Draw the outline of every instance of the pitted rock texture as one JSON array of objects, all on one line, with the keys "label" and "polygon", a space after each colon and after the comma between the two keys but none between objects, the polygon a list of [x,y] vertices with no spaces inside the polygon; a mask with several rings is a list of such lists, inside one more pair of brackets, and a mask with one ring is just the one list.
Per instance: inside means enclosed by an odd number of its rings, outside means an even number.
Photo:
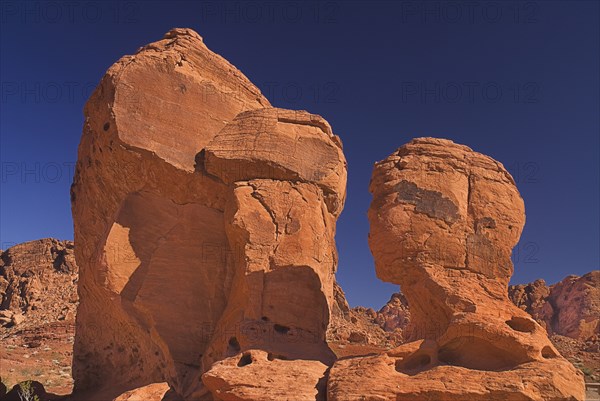
[{"label": "pitted rock texture", "polygon": [[283,358],[316,360],[331,363],[334,357],[325,340],[332,302],[337,256],[334,243],[335,223],[345,200],[346,166],[340,141],[323,118],[309,113],[273,109],[260,92],[241,72],[205,46],[201,37],[190,29],[174,29],[159,41],[143,47],[134,56],[125,56],[110,68],[85,107],[86,116],[72,192],[77,262],[81,269],[79,285],[80,303],[78,310],[73,369],[76,395],[120,393],[152,383],[167,382],[175,393],[185,398],[207,393],[199,377],[215,362],[255,347]]},{"label": "pitted rock texture", "polygon": [[371,226],[369,241],[379,278],[400,285],[410,307],[411,315],[409,338],[414,340],[382,355],[337,361],[331,370],[328,385],[328,400],[363,400],[366,387],[372,400],[464,400],[584,400],[583,375],[561,356],[549,340],[544,329],[508,299],[508,282],[513,271],[510,254],[519,237],[525,221],[524,205],[510,174],[495,160],[447,140],[420,137],[402,147],[385,160],[376,164],[370,186],[374,198],[368,213]]}]

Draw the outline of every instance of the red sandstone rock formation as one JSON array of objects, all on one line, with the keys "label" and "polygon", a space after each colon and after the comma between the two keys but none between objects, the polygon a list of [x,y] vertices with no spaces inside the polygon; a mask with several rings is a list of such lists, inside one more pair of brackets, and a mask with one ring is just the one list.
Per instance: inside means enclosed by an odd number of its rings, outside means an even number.
[{"label": "red sandstone rock formation", "polygon": [[72,193],[77,263],[81,269],[79,282],[80,304],[78,310],[73,369],[76,392],[95,391],[104,386],[112,386],[118,394],[124,390],[166,380],[181,394],[185,394],[199,383],[200,362],[217,323],[226,307],[233,277],[233,263],[224,223],[224,213],[228,190],[227,185],[205,173],[197,163],[198,155],[230,120],[242,111],[266,107],[270,104],[246,77],[224,59],[209,50],[199,35],[188,29],[173,29],[161,40],[141,48],[135,55],[123,57],[109,69],[85,107],[85,121]]},{"label": "red sandstone rock formation", "polygon": [[[353,318],[334,291],[334,274],[336,269],[335,224],[345,202],[346,164],[339,139],[324,118],[306,112],[275,109],[235,66],[208,50],[199,35],[188,29],[173,29],[163,39],[119,60],[111,67],[88,102],[72,193],[80,297],[73,365],[76,398],[111,397],[154,383],[167,382],[173,397],[197,400],[323,400],[327,369],[336,359],[326,339],[333,333],[334,313]],[[582,400],[582,376],[560,356],[537,323],[507,300],[507,285],[513,270],[509,257],[524,224],[524,206],[512,179],[500,163],[447,140],[416,139],[376,166],[371,186],[374,197],[369,214],[371,229],[370,243],[379,277],[401,285],[411,308],[411,323],[403,335],[413,341],[381,355],[338,360],[329,372],[328,400],[438,399]],[[383,321],[405,321],[407,317],[383,310]],[[351,332],[347,339],[368,342],[361,332]]]},{"label": "red sandstone rock formation", "polygon": [[340,360],[331,368],[328,384],[328,400],[348,401],[365,399],[365,388],[373,400],[496,400],[584,400],[583,375],[561,356],[546,336],[546,332],[526,313],[512,304],[507,297],[508,283],[513,271],[510,254],[520,235],[525,220],[523,202],[510,175],[501,164],[464,146],[445,140],[421,138],[412,141],[383,161],[376,164],[370,187],[373,199],[369,212],[371,227],[369,240],[379,278],[401,285],[411,309],[410,342],[381,355]]},{"label": "red sandstone rock formation", "polygon": [[233,283],[228,302],[205,361],[206,366],[242,350],[254,348],[264,349],[287,358],[306,358],[332,363],[333,355],[324,340],[333,298],[333,284],[337,261],[334,239],[336,220],[343,206],[345,196],[346,164],[338,141],[323,118],[304,112],[295,112],[278,109],[262,109],[241,114],[225,127],[206,148],[206,171],[231,185],[231,197],[224,209],[227,238],[232,249],[238,250]]},{"label": "red sandstone rock formation", "polygon": [[[596,270],[579,277],[572,275],[555,284],[548,286],[544,280],[540,279],[528,284],[511,285],[508,289],[509,297],[514,304],[528,313],[551,335],[559,335],[581,341],[600,340],[599,334],[600,326],[599,322],[600,310],[600,271]],[[374,321],[385,330],[392,332],[397,331],[401,332],[407,328],[410,322],[410,314],[407,301],[402,292],[393,293],[390,300],[375,314]],[[370,317],[368,310],[364,308],[364,317]],[[361,313],[361,309],[353,308],[357,312]]]},{"label": "red sandstone rock formation", "polygon": [[408,303],[405,296],[400,292],[392,294],[390,299],[377,313],[375,320],[385,331],[390,332],[398,331],[401,333],[408,327],[410,320],[410,313]]},{"label": "red sandstone rock formation", "polygon": [[[248,369],[268,375],[270,362],[288,359],[282,366],[310,363],[332,363],[335,357],[325,340],[333,299],[333,285],[337,259],[334,241],[335,224],[345,200],[346,166],[340,141],[323,118],[306,112],[270,108],[269,102],[236,68],[206,48],[201,38],[192,30],[174,29],[160,41],[144,47],[135,55],[123,58],[111,67],[85,107],[86,119],[72,191],[77,260],[81,271],[73,370],[77,395],[114,389],[115,394],[151,383],[166,381],[176,393],[189,399],[221,399],[221,388],[213,386],[215,376],[226,382],[236,373],[226,374],[227,363],[216,366],[205,376],[208,389],[200,380],[200,375],[220,360],[243,359],[249,350],[263,350],[272,357]],[[313,389],[321,379],[310,376],[306,385]]]}]

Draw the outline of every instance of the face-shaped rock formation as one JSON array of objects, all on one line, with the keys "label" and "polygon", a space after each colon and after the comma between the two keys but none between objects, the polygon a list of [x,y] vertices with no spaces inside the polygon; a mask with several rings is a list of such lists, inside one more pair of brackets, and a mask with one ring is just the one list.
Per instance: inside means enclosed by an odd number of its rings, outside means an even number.
[{"label": "face-shaped rock formation", "polygon": [[152,383],[168,382],[170,396],[193,400],[324,400],[327,374],[327,400],[555,400],[582,400],[582,379],[549,342],[543,329],[507,298],[507,285],[512,273],[511,250],[518,240],[524,223],[524,205],[509,174],[498,162],[446,140],[416,139],[376,166],[371,186],[373,201],[369,214],[371,225],[370,245],[375,257],[378,277],[401,285],[411,309],[412,322],[406,336],[414,340],[385,354],[337,361],[327,373],[335,357],[325,340],[335,299],[333,288],[337,257],[334,240],[335,224],[345,202],[346,164],[340,141],[324,118],[305,112],[273,109],[257,88],[232,65],[206,48],[201,37],[191,30],[175,29],[159,40],[118,61],[109,70],[85,107],[86,117],[72,193],[80,297],[73,363],[76,399],[104,399]]},{"label": "face-shaped rock formation", "polygon": [[400,285],[408,301],[412,317],[410,332],[413,341],[383,355],[339,361],[331,368],[327,399],[344,401],[364,399],[361,387],[370,389],[371,399],[420,400],[583,400],[583,380],[581,374],[557,352],[544,331],[531,317],[508,300],[507,287],[513,269],[510,257],[512,249],[518,240],[525,221],[523,202],[510,175],[501,164],[468,148],[446,140],[423,138],[413,140],[383,161],[376,164],[370,187],[374,199],[368,212],[371,228],[369,243],[375,259],[377,274],[381,279]]},{"label": "face-shaped rock formation", "polygon": [[259,347],[277,358],[332,361],[331,352],[324,341],[333,297],[333,280],[337,259],[334,243],[335,223],[345,199],[346,166],[340,143],[325,120],[309,113],[274,109],[249,80],[224,59],[208,50],[199,35],[188,29],[174,29],[163,38],[118,61],[109,70],[85,107],[86,117],[72,193],[77,262],[81,270],[73,370],[76,394],[92,394],[105,387],[116,393],[164,380],[182,397],[207,395],[199,376],[216,361]]}]

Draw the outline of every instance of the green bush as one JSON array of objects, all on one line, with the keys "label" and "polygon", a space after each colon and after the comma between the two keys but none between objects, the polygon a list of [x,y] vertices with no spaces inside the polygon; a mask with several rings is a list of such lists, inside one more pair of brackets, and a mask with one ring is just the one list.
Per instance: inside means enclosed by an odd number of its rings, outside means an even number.
[{"label": "green bush", "polygon": [[18,394],[21,401],[40,401],[39,397],[38,396],[34,394],[34,387],[32,386],[32,382],[30,380],[19,383],[19,387]]}]

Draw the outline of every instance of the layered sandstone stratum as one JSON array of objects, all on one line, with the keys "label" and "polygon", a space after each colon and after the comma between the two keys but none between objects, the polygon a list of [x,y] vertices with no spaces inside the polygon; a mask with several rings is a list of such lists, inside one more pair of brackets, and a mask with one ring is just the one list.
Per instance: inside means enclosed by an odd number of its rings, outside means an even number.
[{"label": "layered sandstone stratum", "polygon": [[[107,72],[85,107],[85,120],[71,196],[74,221],[79,294],[72,366],[74,385],[72,400],[194,400],[250,401],[453,400],[573,401],[584,399],[583,374],[560,355],[539,323],[508,299],[508,283],[514,269],[509,257],[525,223],[524,204],[510,175],[499,162],[447,140],[423,138],[413,140],[376,165],[370,187],[374,199],[369,210],[371,229],[369,240],[379,278],[400,285],[404,292],[379,312],[349,308],[335,280],[337,261],[335,225],[345,203],[347,168],[341,141],[325,119],[309,112],[276,109],[238,69],[208,49],[199,35],[188,29],[172,29],[164,38],[118,60]],[[598,330],[586,308],[598,306],[593,302],[549,321],[545,328],[585,336]],[[21,325],[31,300],[15,297],[20,279],[10,276],[4,292],[12,310],[7,325]],[[376,345],[371,354],[345,348],[343,342]],[[552,311],[569,309],[557,300]]]}]

